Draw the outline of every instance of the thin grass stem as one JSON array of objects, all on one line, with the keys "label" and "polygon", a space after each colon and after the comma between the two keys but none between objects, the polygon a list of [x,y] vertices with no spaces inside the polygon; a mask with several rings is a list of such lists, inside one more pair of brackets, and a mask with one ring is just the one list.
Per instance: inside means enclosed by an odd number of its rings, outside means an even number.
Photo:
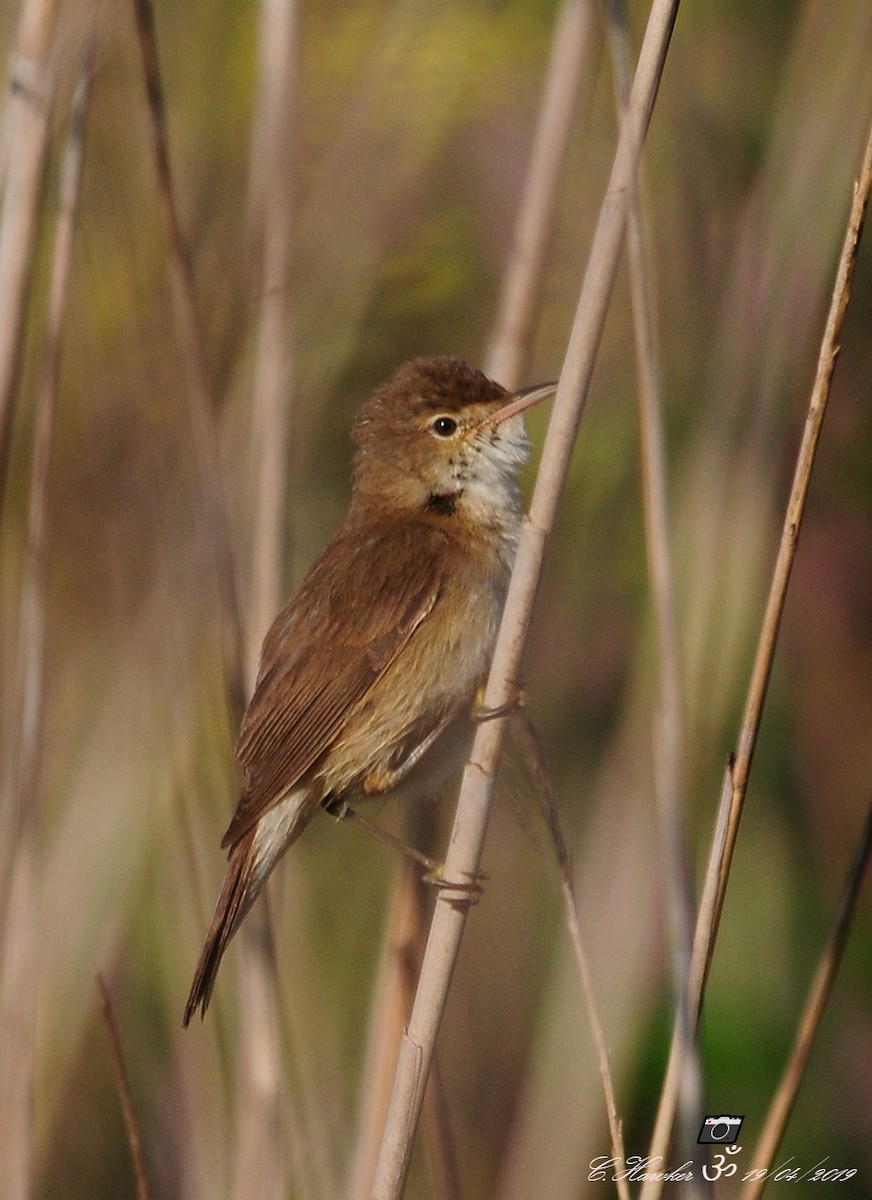
[{"label": "thin grass stem", "polygon": [[741,1194],[741,1200],[758,1200],[765,1190],[767,1177],[789,1119],[834,982],[841,961],[852,919],[872,852],[872,804],[870,804],[833,926],[820,958],[797,1029],[793,1045],[779,1085],[774,1096],[752,1159],[748,1174],[756,1177],[748,1180]]},{"label": "thin grass stem", "polygon": [[[677,1026],[684,1047],[680,1097],[685,1146],[695,1141],[694,1123],[702,1105],[702,1075],[689,1000],[688,983],[695,917],[686,826],[685,765],[685,738],[677,612],[670,542],[662,400],[658,363],[653,284],[638,181],[630,202],[627,235],[629,275],[637,373],[643,510],[646,555],[657,650],[658,697],[653,734],[654,785],[662,847],[671,953],[672,982],[677,1012]],[[623,119],[630,92],[630,38],[625,0],[607,0],[606,13],[619,119]],[[688,1184],[691,1193],[706,1189],[706,1182],[695,1179]]]},{"label": "thin grass stem", "polygon": [[122,1048],[108,989],[101,975],[97,975],[97,986],[100,1002],[101,1015],[107,1032],[114,1075],[121,1103],[124,1124],[135,1175],[138,1200],[151,1200],[151,1194],[142,1148],[142,1140],[133,1102]]},{"label": "thin grass stem", "polygon": [[575,113],[580,79],[592,62],[598,32],[595,7],[591,0],[565,0],[555,26],[544,91],[518,212],[512,248],[504,276],[493,336],[486,360],[485,372],[512,392],[522,384],[532,354],[546,261],[554,229],[557,195]]},{"label": "thin grass stem", "polygon": [[[520,709],[515,718],[515,727],[520,733],[528,761],[533,769],[538,799],[549,829],[561,877],[561,895],[565,919],[573,946],[596,1052],[610,1136],[612,1157],[617,1164],[626,1161],[621,1120],[619,1116],[606,1039],[599,1011],[590,964],[581,934],[573,876],[572,859],[560,820],[559,813],[540,743],[532,722],[524,711]],[[615,1179],[619,1200],[630,1200],[629,1183],[620,1173]]]},{"label": "thin grass stem", "polygon": [[[853,190],[853,200],[842,247],[809,404],[748,689],[737,749],[729,764],[723,781],[715,841],[712,846],[695,933],[690,975],[691,1009],[698,1023],[751,768],[789,580],[795,556],[810,479],[829,396],[843,322],[850,297],[850,286],[872,185],[872,131],[870,127],[860,173]],[[675,1113],[681,1052],[674,1035],[666,1075],[660,1098],[649,1155],[662,1158],[668,1150]],[[662,1188],[658,1181],[645,1181],[640,1200],[656,1200]]]}]

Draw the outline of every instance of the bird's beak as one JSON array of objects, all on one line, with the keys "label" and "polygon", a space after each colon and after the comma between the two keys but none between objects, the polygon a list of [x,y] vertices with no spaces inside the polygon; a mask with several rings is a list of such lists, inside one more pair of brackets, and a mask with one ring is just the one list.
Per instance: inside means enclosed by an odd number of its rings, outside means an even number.
[{"label": "bird's beak", "polygon": [[515,392],[508,403],[481,423],[493,427],[554,395],[557,389],[557,380],[547,383],[534,385]]}]

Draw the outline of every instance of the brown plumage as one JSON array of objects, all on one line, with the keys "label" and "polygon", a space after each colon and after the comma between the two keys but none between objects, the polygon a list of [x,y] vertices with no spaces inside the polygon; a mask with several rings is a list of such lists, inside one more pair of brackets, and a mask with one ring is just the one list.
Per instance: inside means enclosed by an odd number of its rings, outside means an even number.
[{"label": "brown plumage", "polygon": [[246,777],[242,797],[222,843],[229,851],[229,864],[185,1010],[185,1025],[198,1008],[205,1014],[224,950],[275,864],[322,804],[396,792],[426,796],[460,765],[472,738],[471,707],[485,676],[507,584],[520,518],[514,474],[527,455],[522,420],[504,389],[458,359],[438,358],[410,362],[372,396],[357,418],[353,497],[347,518],[265,638],[255,690],[242,724],[236,753]]}]

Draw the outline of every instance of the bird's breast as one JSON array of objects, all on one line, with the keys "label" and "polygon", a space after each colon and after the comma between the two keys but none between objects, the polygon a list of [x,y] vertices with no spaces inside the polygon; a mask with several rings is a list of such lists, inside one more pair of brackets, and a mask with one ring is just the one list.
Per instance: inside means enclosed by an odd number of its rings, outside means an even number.
[{"label": "bird's breast", "polygon": [[399,790],[430,794],[458,769],[468,753],[474,730],[470,715],[475,696],[486,678],[505,592],[505,572],[490,566],[486,572],[459,566],[456,573],[449,573],[431,612],[416,629],[403,649],[356,707],[322,765],[326,791],[359,795],[363,780],[369,773],[394,772],[437,728],[445,727]]}]

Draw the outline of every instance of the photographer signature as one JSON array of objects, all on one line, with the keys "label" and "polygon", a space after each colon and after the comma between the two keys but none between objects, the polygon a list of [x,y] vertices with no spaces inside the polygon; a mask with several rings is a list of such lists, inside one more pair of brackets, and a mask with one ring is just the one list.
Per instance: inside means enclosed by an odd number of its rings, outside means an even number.
[{"label": "photographer signature", "polygon": [[[632,1155],[623,1160],[607,1156],[598,1156],[590,1161],[588,1181],[617,1181],[623,1179],[633,1182],[655,1181],[664,1182],[686,1181],[695,1178],[696,1165],[691,1159],[669,1172],[663,1168],[661,1158]],[[808,1170],[794,1164],[796,1159],[792,1156],[778,1167],[749,1169],[740,1177],[742,1182],[767,1179],[773,1182],[844,1182],[857,1176],[857,1168],[829,1167],[829,1155],[825,1157]],[[715,1154],[711,1162],[702,1165],[701,1176],[709,1182],[738,1175],[740,1168],[734,1157],[741,1152],[742,1147],[735,1144]]]}]

